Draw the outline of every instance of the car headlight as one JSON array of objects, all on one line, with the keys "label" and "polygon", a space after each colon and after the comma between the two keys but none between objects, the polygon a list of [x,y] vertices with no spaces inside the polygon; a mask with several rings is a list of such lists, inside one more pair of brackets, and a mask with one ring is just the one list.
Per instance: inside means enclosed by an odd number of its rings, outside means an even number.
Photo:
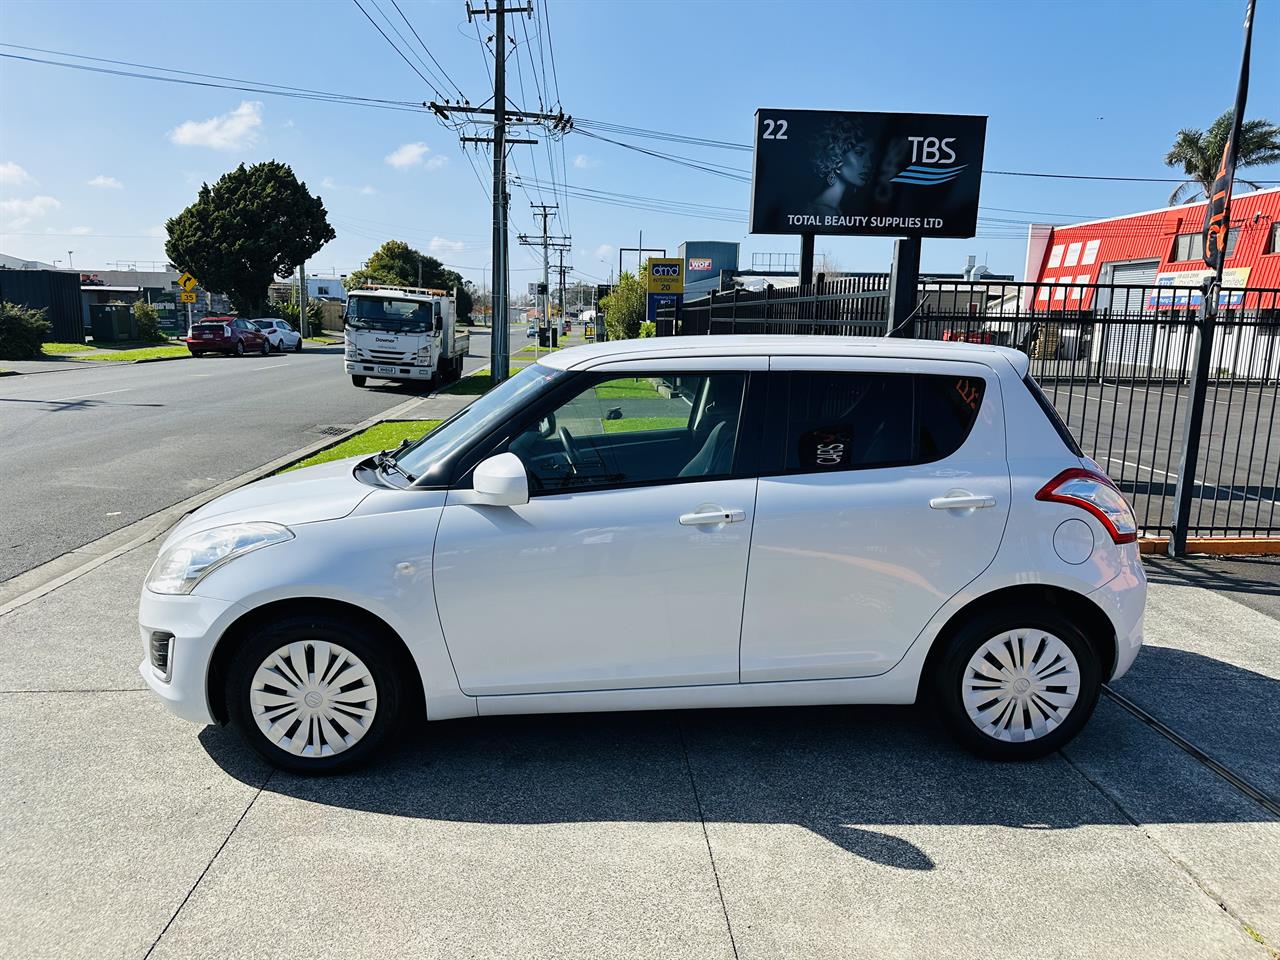
[{"label": "car headlight", "polygon": [[267,522],[246,522],[213,528],[183,538],[163,550],[147,576],[146,587],[156,594],[188,595],[205,576],[232,559],[262,547],[292,539],[294,535],[286,526]]},{"label": "car headlight", "polygon": [[352,360],[357,359],[357,351],[356,347],[352,345],[348,345],[345,349],[345,357]]}]

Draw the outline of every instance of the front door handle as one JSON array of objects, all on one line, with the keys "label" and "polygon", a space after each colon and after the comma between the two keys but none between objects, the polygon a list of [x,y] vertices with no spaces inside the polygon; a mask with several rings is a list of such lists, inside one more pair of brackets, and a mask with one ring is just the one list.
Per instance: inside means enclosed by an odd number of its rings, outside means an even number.
[{"label": "front door handle", "polygon": [[682,514],[679,518],[680,525],[709,525],[741,522],[745,520],[745,512],[740,509],[729,509],[723,510],[697,512]]},{"label": "front door handle", "polygon": [[929,501],[929,505],[932,509],[953,510],[980,509],[994,507],[996,502],[994,497],[990,496],[963,494],[950,494],[946,496],[933,498]]}]

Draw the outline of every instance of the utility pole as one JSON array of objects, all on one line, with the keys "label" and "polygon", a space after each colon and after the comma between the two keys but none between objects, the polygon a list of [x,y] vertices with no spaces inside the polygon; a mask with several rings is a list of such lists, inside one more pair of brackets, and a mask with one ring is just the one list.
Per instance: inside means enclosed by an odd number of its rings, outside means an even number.
[{"label": "utility pole", "polygon": [[541,219],[541,237],[532,237],[522,234],[518,236],[518,242],[522,245],[532,247],[542,247],[543,269],[542,293],[539,298],[539,308],[542,315],[542,325],[548,329],[548,343],[550,343],[551,318],[549,309],[550,303],[549,278],[550,272],[550,250],[555,249],[568,249],[572,237],[564,236],[553,236],[549,234],[549,220],[558,210],[558,205],[531,204],[535,217]]},{"label": "utility pole", "polygon": [[556,114],[527,112],[509,104],[506,92],[506,72],[507,42],[505,18],[511,14],[524,14],[531,18],[535,10],[531,3],[509,5],[500,0],[493,6],[486,0],[482,7],[476,7],[468,0],[466,10],[469,24],[475,16],[494,21],[494,89],[491,107],[432,101],[423,104],[445,121],[454,113],[491,118],[493,133],[491,137],[461,136],[460,143],[492,143],[493,182],[492,194],[493,237],[492,241],[493,277],[491,298],[493,319],[491,336],[492,378],[495,384],[508,378],[510,354],[508,304],[510,298],[507,218],[508,202],[506,187],[506,151],[509,144],[536,144],[538,140],[512,138],[507,135],[508,123],[523,124],[549,122],[552,130],[562,134],[572,128],[572,119],[561,112]]},{"label": "utility pole", "polygon": [[305,261],[299,265],[299,296],[298,300],[299,308],[299,331],[302,336],[308,336],[310,332],[307,325],[307,292],[305,266]]},{"label": "utility pole", "polygon": [[574,267],[565,265],[564,258],[565,253],[568,248],[564,246],[557,247],[558,259],[559,285],[558,296],[560,314],[562,321],[565,316],[565,281],[566,271],[571,271]]}]

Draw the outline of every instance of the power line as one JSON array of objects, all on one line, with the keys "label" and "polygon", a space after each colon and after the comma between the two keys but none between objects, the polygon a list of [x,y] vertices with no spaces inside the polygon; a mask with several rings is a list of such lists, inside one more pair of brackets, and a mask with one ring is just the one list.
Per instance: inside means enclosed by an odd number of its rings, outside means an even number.
[{"label": "power line", "polygon": [[384,39],[406,63],[432,90],[439,99],[447,99],[427,77],[401,50],[378,24],[368,13],[358,0],[353,0],[353,2]]},{"label": "power line", "polygon": [[401,9],[396,0],[389,0],[397,12],[418,41],[423,50],[435,65],[441,74],[458,94],[459,98],[465,101],[466,97],[456,83],[430,51]]}]

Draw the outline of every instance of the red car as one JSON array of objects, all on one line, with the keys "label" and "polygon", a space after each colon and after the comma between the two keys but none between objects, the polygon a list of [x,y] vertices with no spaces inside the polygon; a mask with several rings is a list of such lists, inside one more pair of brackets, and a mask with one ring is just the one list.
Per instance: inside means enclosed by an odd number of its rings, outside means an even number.
[{"label": "red car", "polygon": [[248,320],[230,317],[207,317],[200,322],[193,325],[186,342],[192,355],[197,357],[213,352],[242,356],[248,352],[256,352],[266,356],[271,351],[270,342],[264,332]]}]

